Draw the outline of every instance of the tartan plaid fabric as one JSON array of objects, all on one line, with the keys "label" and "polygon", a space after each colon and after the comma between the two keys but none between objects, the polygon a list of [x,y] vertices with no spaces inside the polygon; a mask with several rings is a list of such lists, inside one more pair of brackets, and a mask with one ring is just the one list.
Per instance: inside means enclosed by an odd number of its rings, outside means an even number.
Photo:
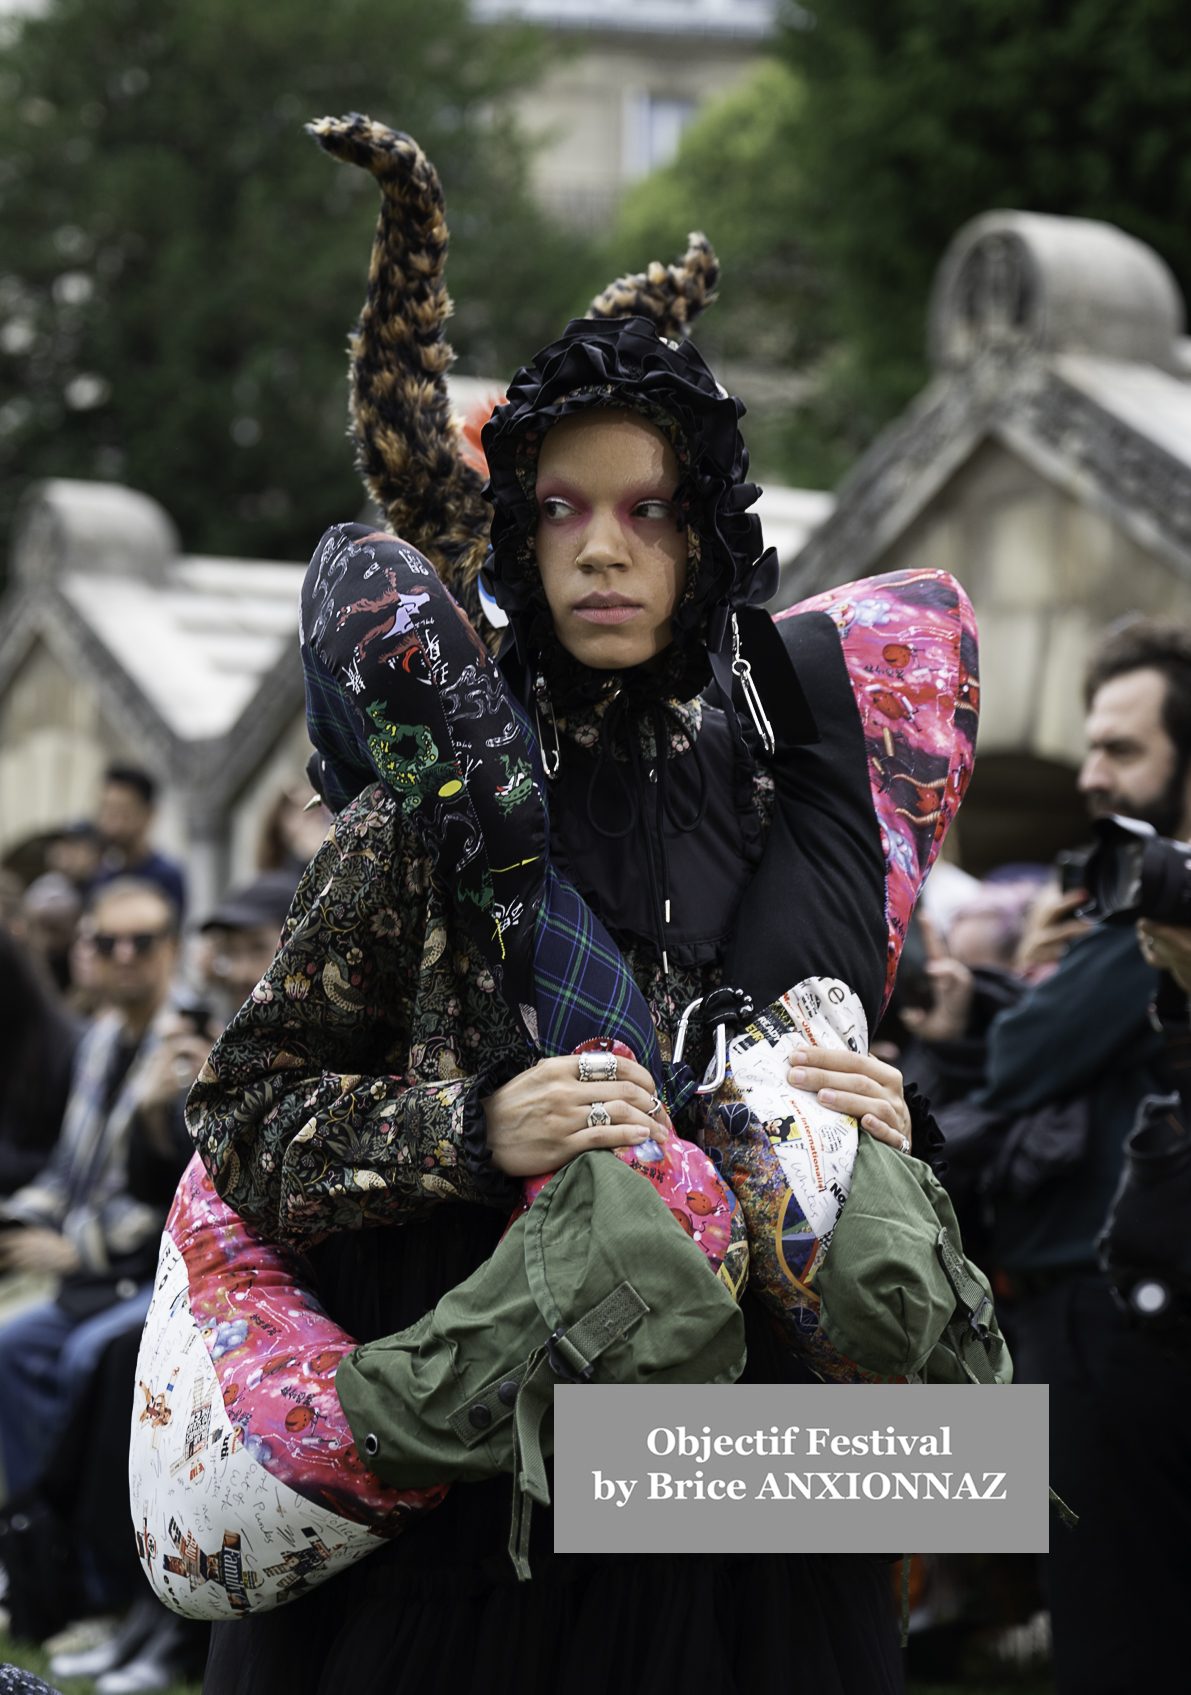
[{"label": "tartan plaid fabric", "polygon": [[304,641],[301,646],[305,691],[307,728],[311,743],[321,757],[322,798],[333,812],[339,812],[379,775],[366,755],[366,744],[359,716],[345,688]]},{"label": "tartan plaid fabric", "polygon": [[539,1044],[546,1056],[567,1055],[589,1037],[612,1037],[632,1048],[639,1060],[660,1081],[664,1075],[651,1013],[614,943],[577,891],[547,862],[544,895],[538,915],[535,939],[534,968]]},{"label": "tartan plaid fabric", "polygon": [[[340,525],[320,543],[304,587],[302,659],[310,740],[320,753],[323,799],[338,811],[376,779],[391,790],[390,774],[374,754],[377,740],[356,701],[373,699],[395,723],[393,734],[413,735],[410,724],[432,724],[436,746],[454,752],[454,770],[468,792],[468,820],[479,836],[467,836],[468,863],[504,864],[518,875],[500,930],[501,953],[491,959],[495,902],[477,903],[440,852],[446,841],[429,806],[405,792],[402,807],[454,899],[457,915],[489,958],[502,997],[540,1053],[554,1059],[596,1036],[626,1043],[653,1075],[669,1108],[677,1110],[683,1093],[664,1067],[650,1010],[613,941],[581,896],[550,864],[546,779],[531,719],[492,667],[480,677],[467,642],[460,642],[455,605],[413,550],[354,525]],[[353,614],[390,616],[391,606],[407,614],[409,652],[402,661],[382,643],[369,648],[385,619],[369,629],[350,627]],[[517,795],[495,788],[501,774],[497,750],[510,749],[522,775]],[[324,649],[331,630],[342,652],[340,665]],[[517,744],[530,764],[518,764]]]}]

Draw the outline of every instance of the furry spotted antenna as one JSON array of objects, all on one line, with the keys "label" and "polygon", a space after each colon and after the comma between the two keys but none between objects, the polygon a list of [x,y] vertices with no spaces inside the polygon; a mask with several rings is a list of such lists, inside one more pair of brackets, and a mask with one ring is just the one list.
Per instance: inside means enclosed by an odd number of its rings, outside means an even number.
[{"label": "furry spotted antenna", "polygon": [[587,314],[593,318],[624,318],[638,315],[651,319],[660,336],[673,342],[685,340],[696,317],[717,299],[714,291],[720,275],[720,266],[710,242],[701,232],[690,232],[687,252],[679,262],[666,267],[654,260],[644,272],[619,277],[591,302]]},{"label": "furry spotted antenna", "polygon": [[370,494],[385,512],[390,529],[424,554],[470,612],[479,561],[487,546],[490,510],[480,495],[484,480],[461,456],[459,427],[452,416],[444,378],[455,357],[443,331],[452,306],[442,277],[449,241],[441,186],[435,168],[412,138],[356,113],[344,118],[324,118],[305,126],[321,147],[339,160],[371,171],[381,188],[381,208],[370,264],[367,298],[350,342],[351,419],[358,466]]}]

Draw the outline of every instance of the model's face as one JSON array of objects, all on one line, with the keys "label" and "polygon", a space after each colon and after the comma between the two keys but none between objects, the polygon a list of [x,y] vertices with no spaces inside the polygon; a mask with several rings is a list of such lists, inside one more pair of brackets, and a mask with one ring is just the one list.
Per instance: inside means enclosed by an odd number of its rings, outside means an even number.
[{"label": "model's face", "polygon": [[546,436],[539,456],[536,489],[540,517],[535,539],[537,561],[556,632],[565,649],[581,662],[596,669],[618,670],[644,664],[666,649],[672,639],[671,618],[685,585],[688,551],[687,533],[677,528],[673,498],[681,476],[675,454],[661,431],[635,413],[599,410],[560,420]]},{"label": "model's face", "polygon": [[1079,775],[1078,784],[1094,815],[1113,813],[1149,821],[1165,835],[1178,831],[1184,812],[1184,795],[1171,793],[1178,771],[1177,750],[1162,722],[1166,683],[1160,671],[1144,668],[1110,679],[1095,693],[1085,728],[1090,749]]}]

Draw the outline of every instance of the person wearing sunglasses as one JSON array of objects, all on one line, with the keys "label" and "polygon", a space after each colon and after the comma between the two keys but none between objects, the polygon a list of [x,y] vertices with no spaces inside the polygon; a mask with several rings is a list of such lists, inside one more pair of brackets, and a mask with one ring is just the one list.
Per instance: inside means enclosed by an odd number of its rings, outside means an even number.
[{"label": "person wearing sunglasses", "polygon": [[[0,1332],[0,1450],[10,1495],[32,1484],[109,1339],[142,1324],[150,1297],[157,1247],[166,1209],[157,1191],[173,1186],[156,1184],[147,1200],[143,1183],[130,1182],[130,1162],[153,1160],[139,1117],[149,1105],[177,1016],[167,1004],[179,957],[178,911],[156,883],[121,878],[96,889],[81,924],[81,942],[102,1007],[79,1043],[59,1139],[46,1167],[0,1207],[0,1271],[58,1279],[54,1299],[17,1315]],[[174,1093],[183,1095],[206,1055],[186,1050],[185,1077],[171,1051],[169,1074]]]}]

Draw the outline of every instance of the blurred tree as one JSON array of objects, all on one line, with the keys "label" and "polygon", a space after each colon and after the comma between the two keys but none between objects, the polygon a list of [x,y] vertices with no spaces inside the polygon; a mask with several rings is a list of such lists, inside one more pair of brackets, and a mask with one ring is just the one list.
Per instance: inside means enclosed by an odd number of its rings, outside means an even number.
[{"label": "blurred tree", "polygon": [[835,483],[876,427],[864,399],[853,394],[851,350],[840,338],[827,280],[809,241],[804,170],[806,79],[784,62],[768,58],[733,90],[705,107],[685,131],[676,160],[638,183],[624,200],[608,249],[606,269],[639,270],[652,259],[667,261],[684,249],[688,233],[699,228],[712,240],[724,268],[716,304],[697,323],[692,336],[726,383],[750,404],[743,428],[756,474],[816,488]]},{"label": "blurred tree", "polygon": [[1191,77],[1185,0],[817,0],[813,14],[791,7],[775,45],[780,63],[764,63],[752,79],[704,110],[686,132],[677,161],[639,184],[625,202],[610,256],[616,265],[635,268],[680,250],[687,230],[702,227],[716,244],[725,267],[720,301],[695,330],[696,339],[749,399],[751,365],[788,378],[786,405],[753,405],[743,427],[759,471],[818,486],[834,482],[882,424],[901,409],[926,380],[925,317],[932,275],[952,235],[971,217],[990,208],[1007,207],[1105,219],[1149,242],[1166,259],[1191,299]]},{"label": "blurred tree", "polygon": [[30,478],[51,475],[118,478],[157,497],[176,518],[188,550],[303,560],[327,522],[355,513],[363,499],[346,440],[345,337],[362,301],[377,197],[372,178],[327,160],[300,127],[309,118],[357,108],[414,133],[441,171],[453,238],[449,278],[459,308],[452,331],[462,370],[502,372],[558,331],[582,293],[591,259],[580,242],[552,228],[527,199],[522,143],[501,113],[501,96],[540,71],[542,38],[519,26],[477,26],[463,0],[144,0],[52,0],[43,16],[0,20],[0,532]]},{"label": "blurred tree", "polygon": [[816,0],[812,28],[785,26],[781,44],[786,61],[805,78],[807,93],[795,145],[804,189],[798,221],[828,275],[834,326],[853,354],[836,402],[874,424],[898,410],[925,380],[925,311],[932,273],[952,235],[969,218],[989,208],[1012,208],[1106,219],[1150,243],[1171,265],[1185,293],[1191,295],[1191,77],[1186,0]]}]

